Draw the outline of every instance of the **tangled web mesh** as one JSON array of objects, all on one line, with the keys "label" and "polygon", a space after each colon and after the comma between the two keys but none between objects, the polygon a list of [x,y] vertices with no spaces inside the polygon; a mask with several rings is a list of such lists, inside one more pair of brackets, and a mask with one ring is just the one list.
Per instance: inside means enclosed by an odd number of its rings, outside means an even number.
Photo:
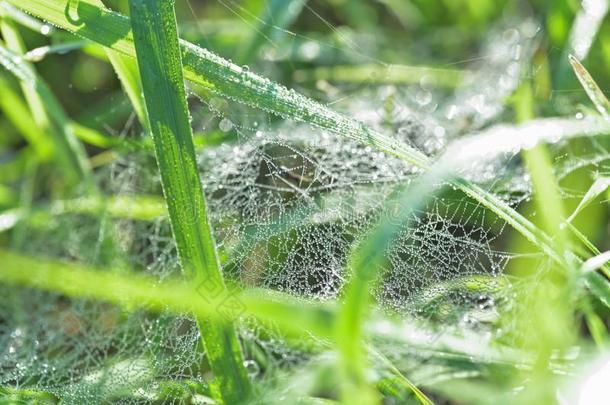
[{"label": "tangled web mesh", "polygon": [[[286,121],[279,122],[216,96],[204,100],[194,93],[190,95],[195,131],[218,126],[213,132],[231,140],[199,152],[198,159],[208,206],[226,278],[243,285],[268,288],[316,300],[336,299],[350,276],[345,267],[348,252],[381,217],[397,215],[386,203],[398,186],[406,186],[420,171],[398,159],[317,128]],[[154,402],[169,397],[176,402],[193,400],[184,393],[201,392],[205,353],[200,345],[198,328],[192,317],[150,313],[143,309],[123,308],[92,301],[68,299],[58,294],[1,286],[5,298],[0,305],[0,385],[37,388],[57,395],[70,404],[112,399],[124,402]],[[507,285],[497,280],[514,255],[506,251],[505,224],[484,208],[449,187],[415,213],[386,252],[386,261],[373,292],[380,309],[406,319],[415,319],[444,330],[478,333],[497,331],[494,322],[500,311],[509,311]],[[530,20],[493,35],[482,49],[483,60],[472,64],[473,75],[452,95],[420,84],[400,86],[370,86],[354,95],[346,91],[335,107],[381,131],[388,132],[429,155],[436,156],[456,137],[494,122],[502,112],[505,97],[515,89],[530,56],[536,26]],[[130,268],[156,276],[160,281],[180,274],[177,256],[166,217],[147,222],[72,214],[57,216],[42,229],[27,229],[28,239],[22,250],[98,265]],[[262,325],[252,319],[241,319],[239,328],[251,378],[272,379],[272,370],[287,370],[324,352],[324,342],[289,340],[271,325]],[[129,195],[161,194],[160,182],[152,155],[132,152],[98,175],[108,194]],[[488,162],[470,176],[476,183],[514,207],[529,198],[529,184],[515,156]],[[429,377],[426,353],[403,357],[402,343],[379,342],[379,348],[394,355],[414,379]],[[595,163],[585,157],[567,159],[557,168],[561,176],[591,163],[608,172],[597,154]]]}]

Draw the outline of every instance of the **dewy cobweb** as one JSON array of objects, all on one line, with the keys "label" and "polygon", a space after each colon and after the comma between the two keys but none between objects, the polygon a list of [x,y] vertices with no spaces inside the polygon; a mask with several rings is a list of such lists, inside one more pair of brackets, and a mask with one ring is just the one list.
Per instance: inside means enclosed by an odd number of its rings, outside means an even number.
[{"label": "dewy cobweb", "polygon": [[[398,186],[405,186],[420,173],[416,168],[372,148],[304,124],[282,121],[216,96],[202,98],[194,89],[190,97],[195,132],[206,130],[227,140],[218,146],[206,146],[198,155],[203,183],[226,278],[241,285],[263,287],[321,301],[339,298],[350,275],[345,266],[349,251],[379,218],[396,214],[384,204]],[[55,394],[67,403],[94,403],[102,400],[143,403],[172,398],[175,402],[190,401],[184,394],[196,391],[193,384],[204,385],[200,371],[205,355],[199,343],[197,324],[189,316],[153,315],[142,309],[124,308],[86,300],[71,300],[57,294],[2,286],[0,384],[35,388]],[[419,211],[386,252],[387,258],[373,292],[381,311],[426,325],[437,333],[502,333],[495,323],[500,312],[509,310],[510,285],[499,277],[513,256],[502,239],[506,225],[472,200],[447,186],[425,207]],[[528,20],[497,31],[482,48],[480,58],[468,67],[475,73],[452,95],[423,84],[370,86],[354,91],[332,87],[338,109],[435,157],[460,135],[495,122],[502,111],[503,99],[517,87],[522,67],[531,55],[536,26]],[[164,217],[149,222],[60,214],[42,229],[32,226],[22,249],[77,261],[145,272],[162,280],[180,273],[169,225]],[[240,320],[240,332],[251,377],[273,383],[274,370],[289,373],[291,368],[324,355],[325,343],[317,341],[293,342],[270,325],[262,325],[249,318]],[[152,155],[143,152],[126,154],[98,176],[108,194],[161,194],[160,185]],[[529,198],[529,184],[515,156],[479,165],[469,177],[514,207]],[[431,364],[423,353],[410,358],[407,366],[414,376],[423,375]],[[404,351],[394,342],[378,341],[379,349],[399,359]],[[582,156],[578,162],[566,158],[559,171],[562,176],[584,164]]]}]

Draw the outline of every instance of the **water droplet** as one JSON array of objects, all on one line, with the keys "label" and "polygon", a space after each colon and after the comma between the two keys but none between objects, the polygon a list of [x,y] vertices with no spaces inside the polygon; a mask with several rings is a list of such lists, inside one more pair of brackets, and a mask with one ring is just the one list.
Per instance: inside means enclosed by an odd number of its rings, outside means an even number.
[{"label": "water droplet", "polygon": [[51,26],[47,24],[43,24],[40,28],[40,33],[45,36],[50,34],[52,29],[51,30]]},{"label": "water droplet", "polygon": [[224,118],[220,121],[219,125],[219,129],[224,132],[229,132],[232,128],[233,130],[233,125],[232,121],[226,118]]},{"label": "water droplet", "polygon": [[252,360],[247,360],[243,363],[249,376],[252,378],[256,377],[260,372],[260,369],[259,364]]}]

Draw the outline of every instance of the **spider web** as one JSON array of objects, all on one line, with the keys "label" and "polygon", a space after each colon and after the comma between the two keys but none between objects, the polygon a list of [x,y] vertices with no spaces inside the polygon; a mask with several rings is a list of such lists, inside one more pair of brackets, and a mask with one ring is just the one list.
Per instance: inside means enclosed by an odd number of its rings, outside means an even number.
[{"label": "spider web", "polygon": [[[263,287],[321,301],[338,299],[351,276],[346,270],[346,256],[365,233],[382,217],[396,215],[387,204],[397,186],[407,186],[420,172],[394,157],[306,124],[283,121],[216,96],[202,95],[193,90],[189,97],[195,132],[211,132],[229,141],[199,151],[198,161],[225,276],[240,285]],[[2,343],[0,385],[33,388],[55,394],[67,403],[110,401],[129,403],[164,401],[188,404],[207,392],[201,368],[205,358],[195,321],[188,316],[154,315],[142,309],[117,307],[86,300],[72,300],[56,294],[2,286],[5,298],[0,306]],[[442,335],[446,330],[481,334],[498,333],[498,315],[510,310],[508,287],[495,284],[514,255],[505,250],[506,225],[472,200],[448,188],[419,211],[385,252],[387,258],[373,292],[380,311],[433,325]],[[470,61],[461,63],[474,73],[455,91],[438,90],[424,80],[416,84],[394,85],[366,83],[358,86],[317,82],[314,89],[302,89],[382,132],[389,133],[434,158],[459,136],[498,121],[504,112],[504,99],[516,89],[535,47],[537,25],[528,19],[520,22],[502,20]],[[61,214],[43,229],[28,229],[28,242],[21,250],[99,265],[127,264],[132,268],[155,276],[161,281],[180,272],[169,224],[163,217],[149,222]],[[289,384],[276,382],[278,374],[286,378],[309,362],[320,362],[328,347],[312,338],[297,342],[284,336],[273,326],[242,318],[239,328],[251,378],[286,395]],[[325,22],[333,35],[332,43],[275,26],[262,51],[261,71],[274,75],[274,65],[296,54],[310,61],[336,51],[344,61],[365,61],[388,67],[374,55],[371,39]],[[108,194],[130,195],[162,193],[153,156],[142,153],[124,155],[97,176]],[[514,207],[530,198],[529,183],[515,156],[483,163],[467,177]],[[428,358],[420,352],[405,365],[404,350],[389,342],[377,342],[378,347],[415,375],[425,375]],[[600,153],[592,158],[566,159],[557,169],[562,176],[591,163],[601,170],[607,153],[599,144]],[[231,0],[218,0],[231,13],[244,20],[246,25],[267,24]],[[323,18],[311,5],[305,5],[304,12]]]}]

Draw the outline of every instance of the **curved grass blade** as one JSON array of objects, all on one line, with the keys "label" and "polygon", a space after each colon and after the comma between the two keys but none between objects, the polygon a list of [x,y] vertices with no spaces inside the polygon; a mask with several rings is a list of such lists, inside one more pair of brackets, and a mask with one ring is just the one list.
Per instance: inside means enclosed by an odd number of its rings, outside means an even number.
[{"label": "curved grass blade", "polygon": [[581,271],[585,273],[594,271],[600,268],[608,262],[610,261],[610,250],[600,254],[589,259],[582,264]]},{"label": "curved grass blade", "polygon": [[[166,202],[181,265],[186,276],[209,299],[213,300],[219,292],[224,295],[228,292],[224,283],[210,223],[206,213],[207,209],[196,161],[186,97],[173,1],[141,0],[129,0],[138,64],[142,80],[145,100]],[[219,397],[225,403],[237,403],[245,400],[252,394],[236,332],[231,322],[203,318],[199,320],[201,333],[207,357],[219,386]]]},{"label": "curved grass blade", "polygon": [[364,329],[364,322],[367,317],[370,298],[370,285],[375,281],[379,269],[385,258],[385,253],[400,230],[405,228],[411,220],[413,211],[432,198],[432,191],[441,180],[449,176],[449,172],[446,167],[435,167],[422,176],[418,178],[406,188],[402,186],[396,190],[394,195],[389,198],[386,204],[397,203],[400,221],[387,215],[383,216],[378,222],[352,250],[348,259],[348,267],[352,274],[349,284],[345,287],[344,300],[338,314],[336,332],[341,365],[346,389],[343,393],[343,398],[346,403],[357,401],[357,397],[361,397],[371,400],[370,388],[366,380],[366,359],[363,353]]},{"label": "curved grass blade", "polygon": [[[504,218],[510,218],[510,224],[533,241],[546,249],[546,254],[562,267],[568,266],[564,255],[566,244],[558,245],[543,232],[495,197],[460,178],[455,178],[453,173],[462,166],[482,158],[483,152],[488,160],[504,152],[515,153],[525,148],[531,147],[544,140],[555,139],[572,136],[583,131],[583,127],[575,128],[565,122],[539,121],[542,125],[525,124],[518,127],[505,127],[493,128],[484,133],[458,141],[451,145],[435,165],[406,188],[396,190],[396,194],[388,201],[397,203],[400,221],[384,216],[351,252],[348,266],[353,275],[345,290],[345,299],[338,315],[337,328],[337,338],[345,374],[354,380],[353,385],[364,386],[365,359],[362,353],[363,325],[366,316],[370,286],[375,281],[377,273],[383,262],[387,250],[399,231],[408,225],[414,211],[421,207],[430,199],[435,188],[444,181],[462,185],[462,190],[479,202],[481,198],[490,198],[492,203],[482,204],[493,209],[503,209],[497,214]],[[608,125],[594,121],[587,129],[590,134],[608,132]],[[495,149],[490,151],[477,145],[494,145]],[[536,128],[536,136],[532,138],[532,128]],[[388,208],[385,212],[396,212]]]},{"label": "curved grass blade", "polygon": [[143,128],[148,128],[147,116],[146,114],[145,103],[142,96],[143,90],[137,66],[133,59],[105,47],[105,52],[131,103],[134,109],[139,121]]},{"label": "curved grass blade", "polygon": [[605,192],[610,186],[610,178],[606,177],[601,177],[596,179],[589,189],[585,194],[573,212],[566,221],[571,222],[576,216],[594,200],[599,196]]},{"label": "curved grass blade", "polygon": [[555,235],[555,241],[559,248],[568,253],[570,246],[567,231],[564,225],[565,217],[563,205],[559,193],[559,189],[553,171],[551,159],[545,145],[540,144],[531,149],[522,151],[522,155],[526,166],[532,180],[533,193],[539,210],[542,215],[542,219],[547,230],[551,235]]}]

